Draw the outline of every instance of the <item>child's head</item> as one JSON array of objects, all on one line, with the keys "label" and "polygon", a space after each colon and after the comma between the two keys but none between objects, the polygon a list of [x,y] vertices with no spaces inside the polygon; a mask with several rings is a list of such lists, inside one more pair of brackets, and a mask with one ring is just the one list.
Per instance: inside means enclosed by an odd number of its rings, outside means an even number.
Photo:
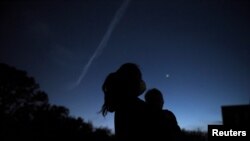
[{"label": "child's head", "polygon": [[152,106],[156,108],[158,108],[162,109],[164,102],[164,100],[162,94],[158,89],[154,88],[152,89],[151,89],[146,92],[145,97],[144,97],[146,102]]}]

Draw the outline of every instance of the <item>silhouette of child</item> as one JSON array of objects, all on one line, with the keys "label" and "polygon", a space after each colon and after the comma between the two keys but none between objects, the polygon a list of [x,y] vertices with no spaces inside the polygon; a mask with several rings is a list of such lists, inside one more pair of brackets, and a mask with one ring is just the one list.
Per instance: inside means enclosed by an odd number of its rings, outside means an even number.
[{"label": "silhouette of child", "polygon": [[137,97],[142,94],[145,90],[146,86],[142,78],[141,72],[137,65],[133,63],[125,63],[115,72],[110,73],[105,80],[102,88],[104,95],[104,103],[102,107],[101,111],[104,117],[108,112],[114,112],[115,135],[118,141],[127,141],[136,139],[143,140],[147,139],[147,132],[150,131],[145,123],[148,122],[147,117],[147,106],[145,102]]},{"label": "silhouette of child", "polygon": [[152,113],[153,119],[151,116],[151,119],[155,120],[155,124],[153,127],[157,128],[155,132],[157,132],[158,136],[161,136],[161,138],[166,139],[166,136],[168,139],[166,140],[172,140],[170,141],[176,140],[180,134],[180,128],[177,122],[175,115],[170,110],[164,109],[163,110],[164,101],[162,93],[157,89],[155,88],[148,90],[145,95],[145,101],[151,109],[153,111]]}]

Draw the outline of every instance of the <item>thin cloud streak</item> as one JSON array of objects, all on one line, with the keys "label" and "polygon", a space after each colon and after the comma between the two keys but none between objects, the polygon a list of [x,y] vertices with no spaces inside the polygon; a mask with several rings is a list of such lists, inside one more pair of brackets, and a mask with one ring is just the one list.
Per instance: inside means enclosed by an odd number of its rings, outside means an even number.
[{"label": "thin cloud streak", "polygon": [[129,4],[130,0],[124,0],[124,1],[121,6],[117,11],[108,28],[100,43],[93,54],[89,59],[87,63],[84,67],[81,74],[76,82],[74,87],[80,86],[79,85],[86,75],[90,67],[93,62],[102,52],[104,48],[105,48],[108,41],[114,29],[119,22],[122,17],[124,14]]}]

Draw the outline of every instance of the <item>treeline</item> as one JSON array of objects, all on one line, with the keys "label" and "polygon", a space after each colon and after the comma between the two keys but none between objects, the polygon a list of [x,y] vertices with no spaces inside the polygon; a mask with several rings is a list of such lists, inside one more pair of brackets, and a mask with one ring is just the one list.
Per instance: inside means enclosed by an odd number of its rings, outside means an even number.
[{"label": "treeline", "polygon": [[199,130],[199,129],[191,131],[189,130],[182,129],[181,132],[182,135],[180,136],[182,136],[181,139],[182,137],[181,141],[207,141],[207,132]]},{"label": "treeline", "polygon": [[100,141],[98,140],[108,141],[113,140],[113,136],[110,129],[105,128],[94,128],[91,123],[85,121],[81,117],[76,118],[69,115],[69,111],[66,107],[50,104],[47,94],[41,90],[33,77],[29,77],[25,71],[19,70],[6,64],[0,64],[0,132],[0,141],[19,140],[30,140],[34,141],[55,140],[61,139],[78,141],[76,140],[93,141]]},{"label": "treeline", "polygon": [[[44,91],[40,90],[39,85],[36,83],[34,78],[27,75],[26,71],[19,70],[6,64],[0,63],[0,140],[3,141],[22,140],[31,141],[57,140],[88,141],[111,141],[115,140],[113,135],[110,129],[104,128],[96,128],[90,123],[79,117],[78,118],[70,116],[69,111],[66,107],[50,104],[47,94]],[[207,136],[203,132],[195,131],[188,131],[182,130],[182,138],[186,141],[205,141]]]}]

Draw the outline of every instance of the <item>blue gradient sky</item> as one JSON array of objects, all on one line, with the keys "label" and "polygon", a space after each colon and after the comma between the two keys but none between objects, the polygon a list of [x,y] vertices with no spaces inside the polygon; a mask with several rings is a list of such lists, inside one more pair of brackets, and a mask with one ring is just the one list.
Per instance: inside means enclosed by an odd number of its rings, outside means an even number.
[{"label": "blue gradient sky", "polygon": [[[221,105],[247,104],[250,100],[250,17],[250,1],[238,0],[217,1],[195,0],[188,1],[184,0],[159,1],[147,0],[132,0],[122,18],[114,30],[105,48],[92,63],[86,75],[78,87],[72,89],[72,85],[77,81],[84,67],[102,39],[116,11],[122,5],[122,0],[103,0],[63,1],[56,0],[48,1],[21,1],[1,1],[0,16],[1,20],[0,25],[0,61],[26,71],[37,80],[43,90],[47,92],[51,103],[65,106],[69,108],[72,116],[80,116],[87,121],[91,121],[96,126],[106,126],[113,129],[113,113],[104,118],[98,113],[103,102],[103,97],[101,86],[107,74],[115,70],[122,64],[126,62],[133,62],[139,65],[148,88],[156,87],[164,93],[165,103],[164,107],[174,111],[181,128],[206,130],[208,124],[221,124]],[[167,79],[166,74],[170,75]]]}]

